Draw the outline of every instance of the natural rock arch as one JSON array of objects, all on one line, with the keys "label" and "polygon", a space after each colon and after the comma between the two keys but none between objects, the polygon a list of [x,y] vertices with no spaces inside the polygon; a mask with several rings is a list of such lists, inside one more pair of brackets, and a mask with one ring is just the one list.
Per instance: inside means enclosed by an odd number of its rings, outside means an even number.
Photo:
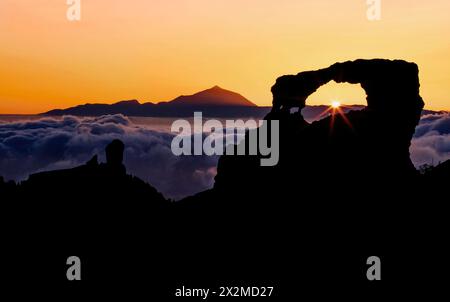
[{"label": "natural rock arch", "polygon": [[[215,185],[217,189],[243,184],[250,187],[249,178],[256,188],[263,183],[268,187],[296,188],[297,179],[301,179],[305,186],[313,187],[315,182],[323,182],[323,178],[342,179],[344,174],[355,183],[366,182],[371,183],[373,179],[395,180],[404,176],[413,176],[417,173],[410,159],[409,148],[424,105],[419,93],[418,65],[406,61],[374,59],[375,60],[359,60],[333,64],[329,67],[313,71],[302,72],[296,75],[287,75],[280,77],[272,88],[273,98],[273,107],[266,120],[280,120],[280,164],[272,170],[266,170],[257,167],[257,160],[250,158],[235,159],[222,156],[219,162]],[[303,108],[308,97],[319,88],[332,80],[338,83],[360,84],[366,94],[367,107],[363,110],[350,112],[344,116],[350,127],[341,119],[325,118],[311,124],[307,124],[299,112],[290,114],[293,107]],[[243,176],[237,171],[242,171],[246,167],[247,175]],[[297,176],[293,178],[286,177],[293,172]],[[389,175],[384,174],[389,168]]]},{"label": "natural rock arch", "polygon": [[408,152],[410,142],[420,118],[424,103],[419,93],[419,72],[417,64],[399,60],[390,60],[380,59],[366,60],[360,59],[341,63],[336,63],[326,68],[313,71],[307,71],[294,75],[286,75],[278,78],[271,90],[273,95],[273,107],[267,118],[272,119],[281,119],[287,115],[291,108],[296,107],[303,108],[308,97],[316,92],[318,88],[333,80],[338,83],[360,84],[366,95],[367,106],[366,111],[376,125],[371,125],[390,139],[399,141],[403,146],[402,150]]},{"label": "natural rock arch", "polygon": [[276,113],[292,107],[304,107],[306,99],[315,92],[320,87],[333,80],[338,83],[343,83],[360,84],[366,93],[367,97],[367,105],[369,109],[386,114],[391,113],[400,114],[404,117],[414,119],[418,119],[423,108],[424,104],[419,94],[419,86],[418,68],[416,64],[400,60],[385,60],[381,59],[367,60],[360,60],[337,63],[323,69],[302,72],[296,75],[286,75],[278,78],[275,85],[272,87],[273,101],[273,107],[272,112]]}]

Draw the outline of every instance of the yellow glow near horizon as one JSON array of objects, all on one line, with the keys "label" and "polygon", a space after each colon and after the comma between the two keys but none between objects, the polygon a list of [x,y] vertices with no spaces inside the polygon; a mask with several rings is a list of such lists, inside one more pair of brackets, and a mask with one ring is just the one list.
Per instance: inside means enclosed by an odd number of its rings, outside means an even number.
[{"label": "yellow glow near horizon", "polygon": [[[89,102],[109,103],[129,99],[137,99],[141,101],[166,101],[183,94],[190,94],[217,85],[240,93],[258,105],[271,105],[270,88],[279,76],[328,66],[336,62],[364,58],[404,59],[418,63],[420,69],[421,93],[429,109],[450,109],[450,35],[450,0],[383,0],[381,20],[371,22],[366,19],[367,4],[365,0],[304,0],[170,0],[82,0],[81,22],[70,22],[66,19],[67,5],[65,0],[0,0],[0,83],[0,113],[36,113],[55,108],[63,108]],[[360,87],[346,89],[339,85],[328,85],[307,101],[313,105],[328,103],[329,98],[322,98],[321,93],[347,102],[365,104],[364,95]]]},{"label": "yellow glow near horizon", "polygon": [[331,102],[331,107],[335,109],[340,108],[341,105],[342,104],[338,101],[335,100]]}]

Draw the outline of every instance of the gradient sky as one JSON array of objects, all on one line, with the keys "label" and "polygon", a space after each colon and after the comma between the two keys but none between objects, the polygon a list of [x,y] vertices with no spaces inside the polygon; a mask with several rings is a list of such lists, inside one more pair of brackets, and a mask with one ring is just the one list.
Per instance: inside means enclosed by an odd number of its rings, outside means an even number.
[{"label": "gradient sky", "polygon": [[[102,0],[82,0],[81,22],[69,22],[66,17],[67,5],[65,0],[0,0],[0,113],[38,113],[54,108],[62,108],[86,102],[110,103],[125,99],[137,99],[142,102],[170,100],[181,94],[190,94],[217,85],[240,93],[259,105],[271,105],[270,88],[278,76],[327,66],[335,62],[359,58],[399,58],[415,62],[420,66],[421,93],[429,109],[450,109],[450,0],[382,0],[382,21],[369,22],[366,17],[366,0]],[[309,104],[329,103],[333,98],[345,103],[364,103],[364,93],[359,86],[347,84],[328,84],[310,98]]]}]

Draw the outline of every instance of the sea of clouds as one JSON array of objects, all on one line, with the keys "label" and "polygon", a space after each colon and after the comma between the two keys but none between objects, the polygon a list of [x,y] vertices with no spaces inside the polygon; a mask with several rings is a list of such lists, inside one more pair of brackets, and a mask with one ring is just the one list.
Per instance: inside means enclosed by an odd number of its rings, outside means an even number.
[{"label": "sea of clouds", "polygon": [[20,180],[26,179],[29,174],[48,170],[68,168],[86,163],[93,155],[98,154],[100,161],[105,162],[104,147],[114,139],[120,139],[125,143],[124,163],[127,168],[128,173],[135,175],[149,182],[167,197],[176,199],[193,194],[211,187],[216,173],[217,157],[199,156],[174,156],[171,150],[171,142],[175,134],[153,130],[151,126],[137,125],[121,114],[89,118],[66,116],[59,118],[44,118],[32,121],[13,122],[0,124],[0,173],[5,179]]},{"label": "sea of clouds", "polygon": [[[211,188],[213,184],[218,158],[217,156],[174,156],[171,150],[171,142],[175,134],[155,129],[150,125],[135,124],[128,117],[119,114],[92,118],[67,116],[56,118],[44,117],[40,119],[0,123],[0,173],[5,179],[18,181],[26,179],[30,174],[42,171],[67,168],[83,164],[97,153],[100,161],[105,161],[104,147],[114,139],[121,139],[125,144],[124,162],[128,172],[150,183],[167,197],[177,199]],[[426,164],[437,164],[450,158],[450,117],[448,113],[423,116],[414,136],[411,147],[411,159],[417,167]]]},{"label": "sea of clouds", "polygon": [[450,159],[450,113],[441,113],[439,114],[430,114],[422,116],[421,120],[418,126],[417,126],[415,134],[411,143],[410,154],[411,152],[411,159],[417,168],[425,164],[436,165],[449,159]]}]

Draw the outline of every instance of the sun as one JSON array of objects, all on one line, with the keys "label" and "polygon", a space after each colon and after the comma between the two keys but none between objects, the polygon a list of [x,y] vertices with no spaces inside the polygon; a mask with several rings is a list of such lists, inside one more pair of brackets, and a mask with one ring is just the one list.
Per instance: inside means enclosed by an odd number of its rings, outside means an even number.
[{"label": "sun", "polygon": [[331,107],[335,109],[340,108],[341,104],[339,101],[332,101],[331,103]]}]

